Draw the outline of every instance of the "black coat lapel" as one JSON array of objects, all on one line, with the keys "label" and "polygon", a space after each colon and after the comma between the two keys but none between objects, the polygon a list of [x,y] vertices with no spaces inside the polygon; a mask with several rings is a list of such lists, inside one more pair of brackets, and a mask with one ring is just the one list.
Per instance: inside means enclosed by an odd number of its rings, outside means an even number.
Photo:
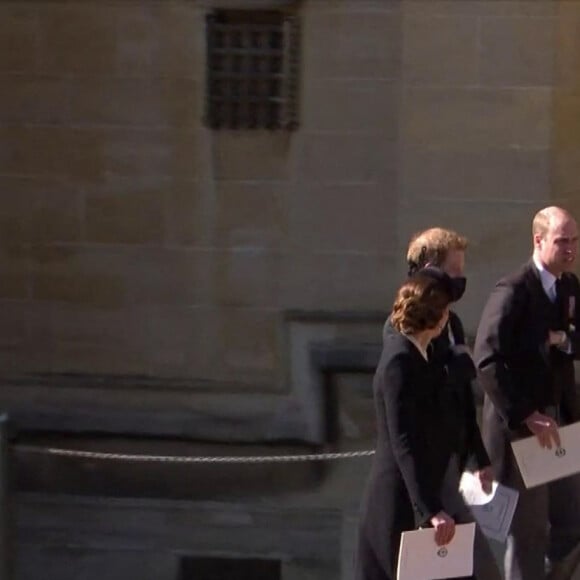
[{"label": "black coat lapel", "polygon": [[[524,267],[525,284],[531,299],[530,300],[532,307],[528,309],[528,315],[534,317],[545,317],[548,319],[552,317],[554,305],[546,293],[543,287],[539,272],[532,259]],[[545,362],[549,367],[550,361],[549,347],[545,344],[540,344],[538,350]]]},{"label": "black coat lapel", "polygon": [[551,310],[553,308],[553,304],[547,295],[543,287],[539,272],[534,263],[531,259],[524,267],[526,286],[531,296],[537,299],[547,310]]},{"label": "black coat lapel", "polygon": [[452,310],[449,314],[449,319],[448,324],[451,330],[454,340],[455,344],[465,344],[465,337],[463,327],[459,318]]}]

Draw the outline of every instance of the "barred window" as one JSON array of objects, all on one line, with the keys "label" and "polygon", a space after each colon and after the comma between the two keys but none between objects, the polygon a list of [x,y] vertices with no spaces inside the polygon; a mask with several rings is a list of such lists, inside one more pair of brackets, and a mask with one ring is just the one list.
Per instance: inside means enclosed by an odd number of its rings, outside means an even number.
[{"label": "barred window", "polygon": [[206,104],[205,123],[213,129],[278,129],[293,130],[298,126],[296,97],[298,77],[298,23],[294,15],[281,11],[247,10],[216,10],[207,15],[207,51]]}]

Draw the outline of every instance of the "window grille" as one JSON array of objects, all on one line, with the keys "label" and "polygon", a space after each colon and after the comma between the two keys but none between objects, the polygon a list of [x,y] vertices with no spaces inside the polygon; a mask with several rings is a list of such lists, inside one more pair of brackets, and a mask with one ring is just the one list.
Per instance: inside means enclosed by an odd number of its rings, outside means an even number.
[{"label": "window grille", "polygon": [[282,11],[246,10],[214,10],[206,18],[207,59],[206,90],[206,124],[213,129],[278,129],[293,130],[297,128],[297,96],[299,28],[296,16]]}]

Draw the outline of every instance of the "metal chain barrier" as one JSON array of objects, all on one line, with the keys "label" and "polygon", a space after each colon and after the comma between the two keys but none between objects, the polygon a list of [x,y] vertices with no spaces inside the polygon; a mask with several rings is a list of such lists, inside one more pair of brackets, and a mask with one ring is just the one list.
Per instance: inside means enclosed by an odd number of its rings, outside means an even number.
[{"label": "metal chain barrier", "polygon": [[43,454],[53,456],[78,458],[98,460],[105,460],[135,462],[187,463],[263,463],[286,462],[324,461],[372,456],[376,452],[372,450],[365,450],[346,452],[288,455],[248,456],[174,456],[112,453],[36,446],[16,444],[15,449],[21,452]]}]

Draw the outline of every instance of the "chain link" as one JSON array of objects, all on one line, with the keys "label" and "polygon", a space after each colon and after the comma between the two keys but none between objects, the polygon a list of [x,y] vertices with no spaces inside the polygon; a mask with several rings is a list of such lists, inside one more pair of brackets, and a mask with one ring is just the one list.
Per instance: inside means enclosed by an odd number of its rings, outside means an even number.
[{"label": "chain link", "polygon": [[102,452],[24,445],[14,445],[18,451],[56,456],[98,460],[105,460],[135,462],[187,463],[264,463],[287,462],[322,461],[372,456],[376,452],[372,450],[365,450],[346,452],[290,455],[254,456],[173,456],[117,453]]}]

